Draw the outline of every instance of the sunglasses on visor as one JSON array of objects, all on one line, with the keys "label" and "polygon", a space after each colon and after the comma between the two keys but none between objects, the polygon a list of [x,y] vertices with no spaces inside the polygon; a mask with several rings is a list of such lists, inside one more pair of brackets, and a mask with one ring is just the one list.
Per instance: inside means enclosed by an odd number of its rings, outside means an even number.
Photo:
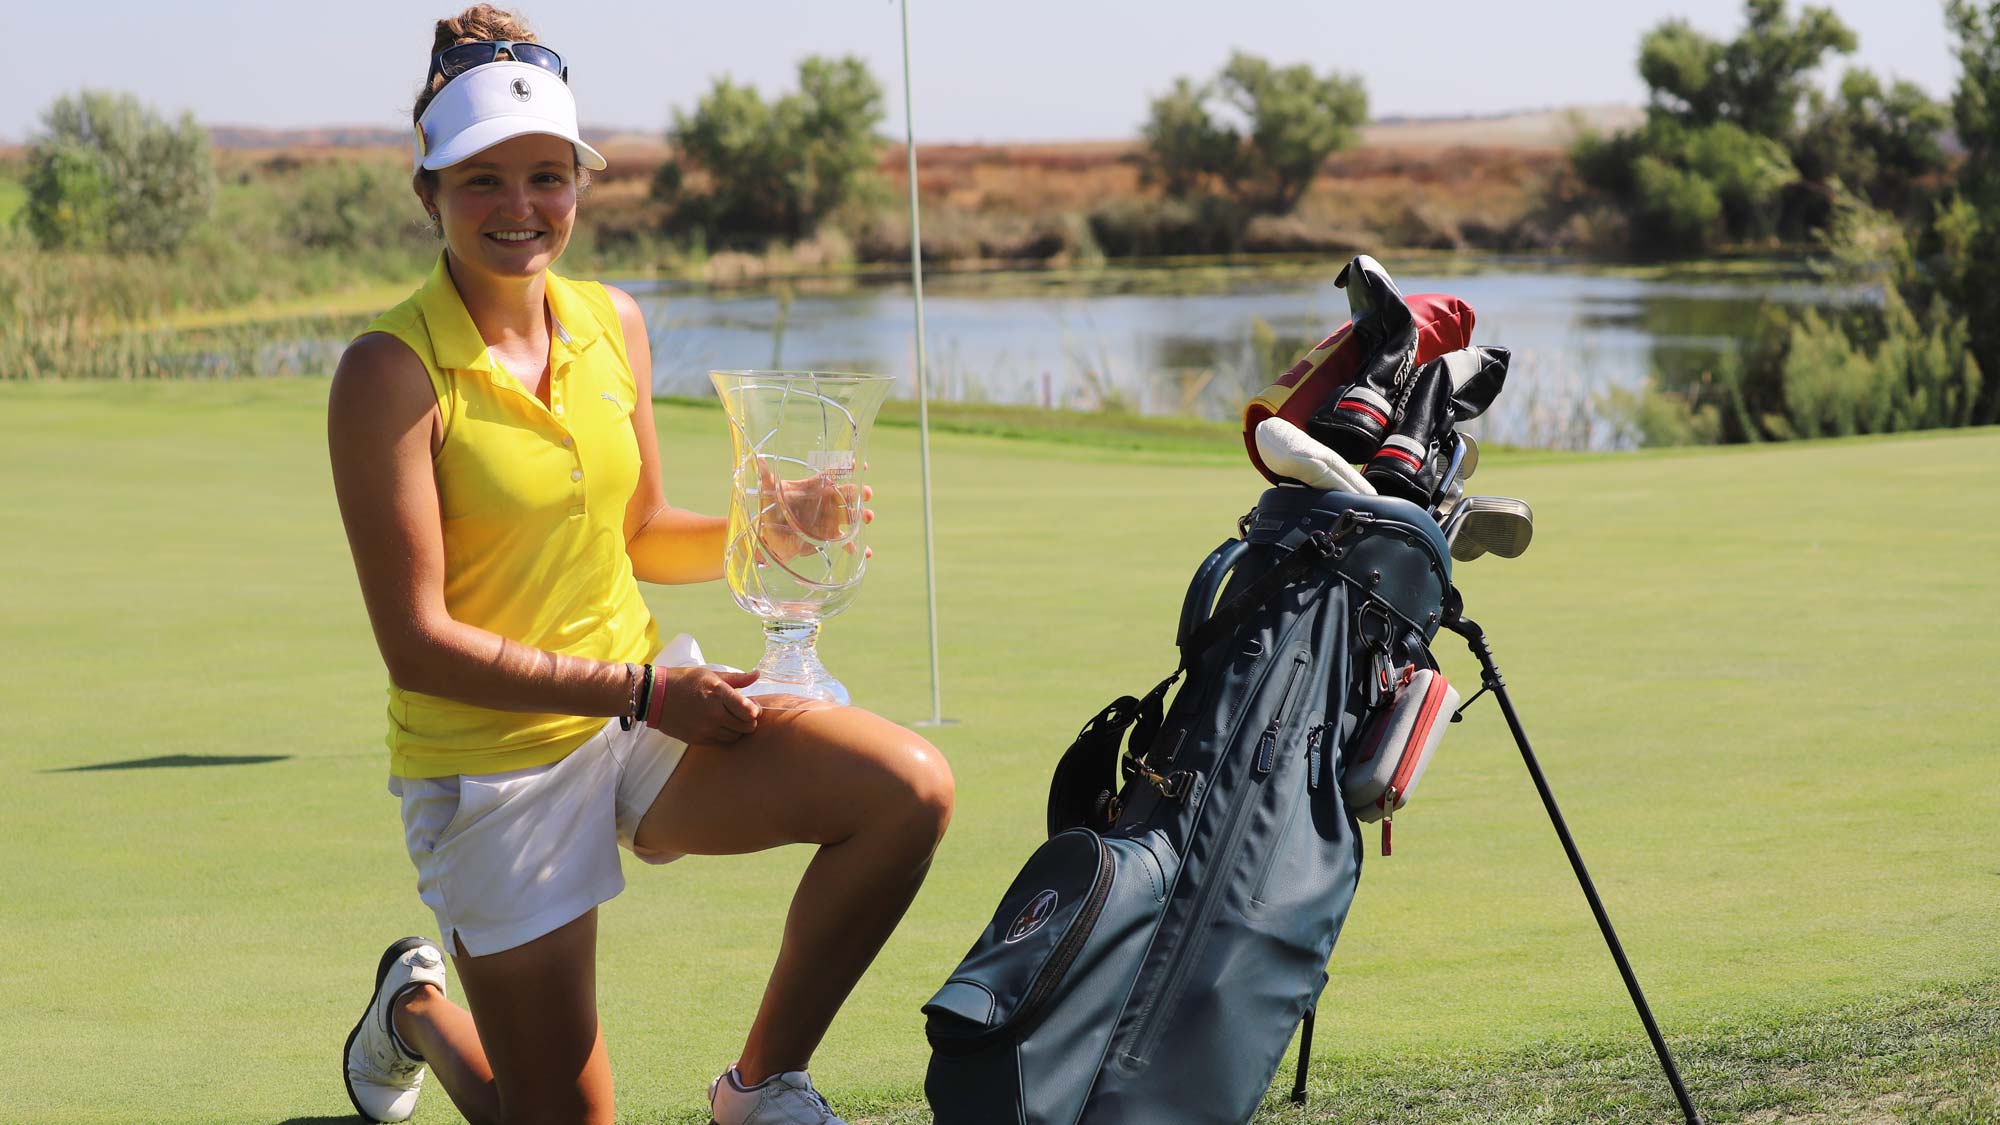
[{"label": "sunglasses on visor", "polygon": [[498,61],[504,50],[512,60],[535,66],[556,75],[566,83],[567,69],[558,53],[534,42],[496,40],[459,43],[434,54],[427,82],[440,74],[448,80],[478,66]]}]

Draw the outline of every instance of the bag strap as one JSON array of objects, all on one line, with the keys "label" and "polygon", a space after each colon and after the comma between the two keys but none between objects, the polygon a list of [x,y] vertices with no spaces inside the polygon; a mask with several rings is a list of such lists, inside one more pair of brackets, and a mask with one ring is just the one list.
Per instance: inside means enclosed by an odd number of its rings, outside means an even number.
[{"label": "bag strap", "polygon": [[[1120,696],[1086,723],[1060,759],[1052,777],[1047,809],[1049,835],[1077,826],[1104,827],[1117,818],[1109,782],[1115,776],[1127,782],[1143,777],[1171,799],[1184,793],[1186,780],[1178,775],[1160,776],[1144,760],[1163,723],[1166,692],[1217,642],[1236,631],[1255,611],[1322,561],[1334,557],[1339,540],[1359,527],[1361,521],[1343,521],[1330,531],[1314,531],[1262,575],[1180,639],[1180,660],[1173,672],[1142,697]],[[1132,734],[1122,756],[1119,747],[1128,728]]]},{"label": "bag strap", "polygon": [[1270,569],[1191,631],[1180,643],[1181,658],[1177,673],[1190,667],[1223,636],[1233,634],[1248,617],[1279,592],[1292,584],[1315,565],[1333,556],[1338,535],[1324,531],[1314,531]]},{"label": "bag strap", "polygon": [[[1123,694],[1089,720],[1062,755],[1048,786],[1048,836],[1082,825],[1102,829],[1117,819],[1116,796],[1108,784],[1114,775],[1126,783],[1144,778],[1169,799],[1181,799],[1189,780],[1181,774],[1162,776],[1145,763],[1166,716],[1166,693],[1219,641],[1234,634],[1257,611],[1337,551],[1341,540],[1369,521],[1347,513],[1329,530],[1316,530],[1298,542],[1271,569],[1190,630],[1190,607],[1182,607],[1180,630],[1180,664],[1140,700]],[[1243,548],[1218,547],[1195,580],[1207,590],[1234,565]],[[1218,558],[1226,558],[1224,565],[1213,567]],[[1371,592],[1350,581],[1362,594]]]}]

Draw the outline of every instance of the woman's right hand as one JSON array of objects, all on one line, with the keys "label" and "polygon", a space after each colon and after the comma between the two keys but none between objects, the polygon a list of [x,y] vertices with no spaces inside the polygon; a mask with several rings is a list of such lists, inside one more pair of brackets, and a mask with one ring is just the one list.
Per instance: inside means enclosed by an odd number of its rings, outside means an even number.
[{"label": "woman's right hand", "polygon": [[656,728],[691,745],[728,744],[755,730],[761,709],[755,701],[740,692],[758,679],[758,672],[725,672],[702,666],[660,667],[662,696],[657,710]]}]

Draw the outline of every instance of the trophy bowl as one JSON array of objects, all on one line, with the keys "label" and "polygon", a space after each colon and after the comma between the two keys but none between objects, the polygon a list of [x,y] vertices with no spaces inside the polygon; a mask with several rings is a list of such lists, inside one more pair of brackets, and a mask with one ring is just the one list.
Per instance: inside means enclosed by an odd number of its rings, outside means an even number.
[{"label": "trophy bowl", "polygon": [[804,700],[847,705],[847,689],[827,671],[816,652],[820,624],[851,605],[866,571],[862,493],[866,437],[894,379],[888,375],[792,371],[738,370],[710,372],[729,422],[733,449],[732,486],[724,560],[726,581],[737,604],[763,622],[766,646],[758,665],[759,679],[744,691],[748,696],[795,696]]}]

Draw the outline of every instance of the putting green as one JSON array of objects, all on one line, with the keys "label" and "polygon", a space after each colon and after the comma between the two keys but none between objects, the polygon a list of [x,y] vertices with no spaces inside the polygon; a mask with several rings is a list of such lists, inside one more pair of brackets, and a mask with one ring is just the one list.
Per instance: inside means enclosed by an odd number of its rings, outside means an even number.
[{"label": "putting green", "polygon": [[[325,470],[321,382],[0,386],[0,765],[1,1119],[10,1122],[277,1122],[345,1114],[336,1058],[385,942],[428,929],[384,781],[383,678],[358,597]],[[1486,626],[1529,732],[1661,1020],[1670,1032],[1797,1013],[2000,972],[1992,840],[2000,798],[1988,677],[2000,658],[1992,559],[2000,556],[2000,430],[1629,457],[1490,454],[1473,484],[1532,502],[1539,522],[1533,551],[1461,568],[1469,612]],[[842,1106],[916,1102],[926,1054],[916,1010],[961,954],[1039,833],[1048,766],[1090,712],[1171,667],[1171,623],[1191,568],[1254,501],[1261,482],[1230,448],[1204,459],[942,434],[933,440],[945,714],[959,724],[929,731],[958,771],[959,811],[924,893],[835,1026],[814,1071]],[[1319,1060],[1637,1037],[1636,1021],[1496,710],[1482,700],[1445,743],[1386,860],[1372,854],[1332,967]],[[805,851],[629,869],[631,887],[603,912],[599,986],[624,1119],[693,1120],[704,1084],[740,1045]],[[883,427],[874,448],[877,556],[860,604],[828,627],[825,656],[865,704],[904,722],[930,713],[915,431]],[[727,456],[718,412],[661,408],[669,497],[682,506],[719,511]],[[691,630],[719,660],[754,660],[757,628],[715,586],[647,591],[665,631]],[[1447,671],[1469,687],[1472,663],[1455,641],[1440,646]],[[417,1120],[455,1119],[435,1092]]]}]

